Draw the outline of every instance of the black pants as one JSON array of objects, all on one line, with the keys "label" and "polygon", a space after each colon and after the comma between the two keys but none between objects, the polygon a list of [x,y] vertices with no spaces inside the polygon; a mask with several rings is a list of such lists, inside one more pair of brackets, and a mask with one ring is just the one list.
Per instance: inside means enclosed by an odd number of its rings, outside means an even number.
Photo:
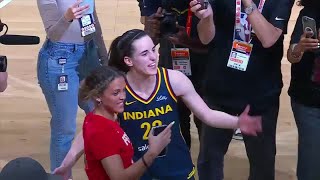
[{"label": "black pants", "polygon": [[[262,114],[262,122],[263,132],[256,137],[243,135],[248,158],[249,159],[250,167],[249,180],[274,180],[275,168],[276,142],[276,127],[279,108],[279,101]],[[224,162],[224,156],[228,149],[233,134],[233,130],[213,128],[203,124],[202,127],[200,146],[200,151],[198,159],[198,170],[199,180],[223,180],[224,178],[223,170]],[[218,107],[212,106],[211,108],[224,111]]]}]

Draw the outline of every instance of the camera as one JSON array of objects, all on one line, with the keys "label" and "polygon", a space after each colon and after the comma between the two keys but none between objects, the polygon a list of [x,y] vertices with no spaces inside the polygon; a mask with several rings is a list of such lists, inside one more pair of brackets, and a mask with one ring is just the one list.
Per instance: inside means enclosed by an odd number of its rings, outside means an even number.
[{"label": "camera", "polygon": [[174,12],[165,12],[162,17],[160,23],[160,35],[163,36],[174,34],[178,32],[178,30],[176,26],[176,16]]},{"label": "camera", "polygon": [[172,9],[173,6],[174,8],[174,2],[171,0],[162,0],[162,7],[164,10],[163,17],[160,18],[160,36],[165,36],[177,33],[178,32],[177,23],[177,14]]},{"label": "camera", "polygon": [[[160,36],[165,36],[175,34],[178,32],[177,23],[177,12],[173,11],[173,7],[182,7],[184,6],[189,7],[189,0],[177,0],[179,1],[173,0],[162,0],[161,3],[164,10],[163,17],[160,18]],[[199,10],[207,9],[209,4],[209,1],[207,0],[198,0],[198,4],[202,5],[201,6],[201,8]]]},{"label": "camera", "polygon": [[[0,20],[0,32],[2,32],[5,28],[5,32],[1,35],[0,36],[0,42],[1,44],[10,45],[26,45],[39,44],[40,40],[38,36],[33,36],[15,35],[7,35],[8,30],[8,26],[4,23],[1,22],[1,18]],[[7,57],[5,56],[1,56],[0,54],[0,72],[6,72],[7,68]]]}]

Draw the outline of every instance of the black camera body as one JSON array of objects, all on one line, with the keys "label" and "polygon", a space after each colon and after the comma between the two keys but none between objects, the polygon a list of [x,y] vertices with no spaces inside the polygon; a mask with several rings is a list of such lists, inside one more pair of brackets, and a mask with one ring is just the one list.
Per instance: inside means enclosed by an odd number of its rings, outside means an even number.
[{"label": "black camera body", "polygon": [[177,14],[172,9],[173,6],[174,8],[174,4],[173,0],[162,0],[162,7],[164,10],[163,17],[160,18],[160,36],[165,36],[177,33],[178,32],[177,23]]},{"label": "black camera body", "polygon": [[160,20],[160,36],[165,36],[177,33],[178,31],[177,27],[177,23],[176,14],[173,12],[165,12]]},{"label": "black camera body", "polygon": [[7,68],[7,57],[5,56],[0,56],[0,72],[6,72]]}]

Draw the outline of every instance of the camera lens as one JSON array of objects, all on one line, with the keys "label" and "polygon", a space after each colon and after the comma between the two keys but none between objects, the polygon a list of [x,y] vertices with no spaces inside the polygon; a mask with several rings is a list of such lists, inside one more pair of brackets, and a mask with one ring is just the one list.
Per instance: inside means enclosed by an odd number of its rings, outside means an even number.
[{"label": "camera lens", "polygon": [[165,13],[160,25],[160,29],[161,35],[175,34],[177,32],[176,23],[176,17],[174,13]]}]

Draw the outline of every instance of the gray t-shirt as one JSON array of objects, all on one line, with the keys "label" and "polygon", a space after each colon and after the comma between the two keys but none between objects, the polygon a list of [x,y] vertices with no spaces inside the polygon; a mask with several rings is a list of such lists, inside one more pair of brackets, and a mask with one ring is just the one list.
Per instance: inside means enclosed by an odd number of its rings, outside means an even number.
[{"label": "gray t-shirt", "polygon": [[99,55],[102,60],[106,60],[107,56],[107,51],[103,40],[102,33],[99,21],[95,9],[93,14],[95,22],[96,30],[94,37],[90,36],[85,38],[81,36],[80,27],[79,21],[75,19],[71,22],[69,22],[65,19],[64,15],[68,8],[72,6],[77,0],[37,0],[38,7],[45,29],[47,36],[47,38],[54,42],[73,43],[77,44],[81,44],[87,40],[94,38],[96,43],[99,48]]}]

